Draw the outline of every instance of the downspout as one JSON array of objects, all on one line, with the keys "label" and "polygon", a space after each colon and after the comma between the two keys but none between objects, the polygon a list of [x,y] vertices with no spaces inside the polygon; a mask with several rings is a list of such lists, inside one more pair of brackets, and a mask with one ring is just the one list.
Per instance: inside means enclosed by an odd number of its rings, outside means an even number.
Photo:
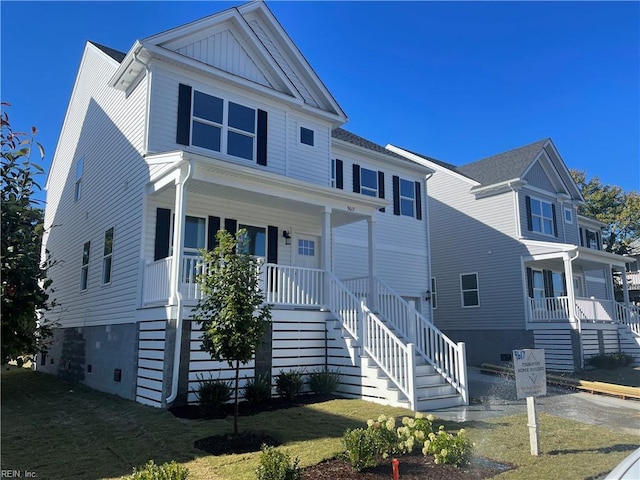
[{"label": "downspout", "polygon": [[[427,248],[427,289],[433,296],[432,285],[432,279],[433,277],[431,261],[431,250],[430,227],[429,202],[428,187],[427,182],[435,174],[432,172],[425,175],[424,185],[425,205],[425,209],[424,213],[426,234]],[[430,298],[428,308],[430,322],[435,325],[435,320],[433,314],[433,302]],[[422,300],[421,298],[420,304],[422,304]]]},{"label": "downspout", "polygon": [[[178,392],[178,385],[181,350],[182,334],[182,321],[183,299],[180,289],[180,280],[178,275],[172,286],[174,289],[174,295],[177,300],[176,327],[176,335],[174,349],[174,356],[172,374],[171,394],[165,400],[165,404],[170,404],[176,399]],[[180,179],[178,187],[181,195],[184,195],[184,189],[187,182],[191,177],[193,172],[193,165],[192,160],[189,160],[187,173],[184,177]],[[183,242],[180,242],[180,245],[175,245],[174,248],[179,248],[177,257],[179,260]],[[184,196],[180,201],[182,205],[182,210],[184,210]],[[184,235],[184,226],[179,234],[182,238]],[[178,212],[175,213],[177,218]],[[181,210],[180,215],[183,215]]]}]

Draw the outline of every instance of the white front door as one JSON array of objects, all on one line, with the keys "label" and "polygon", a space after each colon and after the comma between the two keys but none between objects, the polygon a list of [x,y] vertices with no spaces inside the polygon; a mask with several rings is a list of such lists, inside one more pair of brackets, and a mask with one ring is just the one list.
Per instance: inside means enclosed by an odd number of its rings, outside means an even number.
[{"label": "white front door", "polygon": [[316,236],[297,234],[294,239],[295,241],[293,247],[294,250],[295,266],[305,268],[311,268],[315,269],[320,267],[320,238]]}]

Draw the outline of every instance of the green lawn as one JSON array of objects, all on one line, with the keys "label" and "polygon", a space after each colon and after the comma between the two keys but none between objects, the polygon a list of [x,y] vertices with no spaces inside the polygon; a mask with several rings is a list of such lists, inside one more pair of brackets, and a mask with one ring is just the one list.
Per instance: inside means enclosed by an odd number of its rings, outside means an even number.
[{"label": "green lawn", "polygon": [[[213,457],[193,448],[194,439],[232,431],[232,420],[181,420],[164,411],[141,405],[25,369],[10,368],[1,374],[2,469],[36,472],[38,479],[114,479],[130,473],[133,466],[143,464],[151,458],[160,463],[174,459],[188,467],[194,479],[253,479],[259,453]],[[544,415],[540,416],[541,457],[530,457],[525,414],[516,416],[462,424],[443,422],[447,429],[455,430],[464,426],[477,446],[477,454],[502,462],[513,463],[519,467],[495,478],[514,479],[578,479],[593,478],[609,471],[640,443],[640,437]],[[366,420],[382,414],[401,416],[409,412],[356,400],[334,400],[323,403],[240,418],[240,429],[266,432],[283,443],[283,447],[293,456],[299,456],[303,467],[331,457],[341,449],[341,436],[346,428],[364,426]]]}]

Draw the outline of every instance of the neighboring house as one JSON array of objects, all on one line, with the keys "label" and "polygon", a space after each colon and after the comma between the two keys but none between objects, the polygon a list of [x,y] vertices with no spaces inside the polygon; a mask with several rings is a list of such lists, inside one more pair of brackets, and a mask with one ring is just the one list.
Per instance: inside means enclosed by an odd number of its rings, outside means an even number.
[{"label": "neighboring house", "polygon": [[467,403],[465,348],[442,335],[431,323],[431,306],[426,297],[430,282],[426,184],[431,169],[339,128],[348,118],[264,3],[252,2],[136,42],[126,54],[91,42],[86,45],[47,182],[44,247],[59,261],[50,271],[60,308],[45,314],[45,321],[58,322],[51,349],[37,361],[37,368],[158,408],[177,402],[195,402],[199,377],[230,378],[232,374],[226,362],[215,362],[200,348],[200,327],[190,317],[200,295],[195,276],[202,268],[198,249],[214,247],[216,231],[246,229],[251,253],[263,259],[262,286],[267,302],[274,305],[272,329],[252,362],[243,367],[241,377],[293,369],[339,369],[343,376],[339,394],[417,409],[430,409]]},{"label": "neighboring house", "polygon": [[[630,301],[634,303],[636,306],[640,306],[640,240],[635,240],[630,247],[631,253],[625,256],[627,260],[626,279],[628,287]],[[617,286],[621,292],[623,289],[623,275],[618,275],[616,278]]]},{"label": "neighboring house", "polygon": [[513,348],[545,348],[548,369],[575,370],[583,367],[585,358],[598,354],[624,350],[640,359],[639,311],[629,304],[628,289],[624,285],[623,304],[615,301],[612,271],[624,272],[627,258],[602,251],[601,223],[578,215],[577,207],[584,201],[552,141],[545,139],[504,153],[459,167],[390,145],[388,149],[435,170],[429,181],[428,214],[430,221],[433,313],[435,324],[454,340],[466,342],[469,364],[510,362]]}]

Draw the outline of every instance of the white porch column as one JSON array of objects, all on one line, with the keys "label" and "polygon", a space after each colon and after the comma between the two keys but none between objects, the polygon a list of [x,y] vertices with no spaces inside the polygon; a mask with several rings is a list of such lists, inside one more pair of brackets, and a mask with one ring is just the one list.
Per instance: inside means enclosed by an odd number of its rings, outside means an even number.
[{"label": "white porch column", "polygon": [[566,279],[567,285],[566,284],[569,309],[568,315],[570,321],[577,321],[575,314],[575,304],[576,300],[574,288],[573,274],[572,263],[571,259],[568,253],[563,253],[563,257],[564,271]]},{"label": "white porch column", "polygon": [[323,270],[327,271],[327,272],[332,270],[331,261],[331,209],[328,207],[324,207],[323,211],[322,226],[322,262]]},{"label": "white porch column", "polygon": [[184,227],[186,211],[186,192],[185,181],[187,174],[187,167],[183,166],[181,170],[179,178],[175,181],[176,189],[174,211],[173,247],[172,258],[170,284],[170,289],[171,295],[169,301],[169,305],[178,305],[177,293],[180,287],[180,282],[181,262],[184,243]]},{"label": "white porch column", "polygon": [[368,260],[369,282],[369,308],[376,313],[378,310],[378,301],[377,286],[374,278],[377,276],[375,256],[376,246],[375,237],[376,239],[375,231],[376,219],[372,216],[367,218],[368,226]]}]

